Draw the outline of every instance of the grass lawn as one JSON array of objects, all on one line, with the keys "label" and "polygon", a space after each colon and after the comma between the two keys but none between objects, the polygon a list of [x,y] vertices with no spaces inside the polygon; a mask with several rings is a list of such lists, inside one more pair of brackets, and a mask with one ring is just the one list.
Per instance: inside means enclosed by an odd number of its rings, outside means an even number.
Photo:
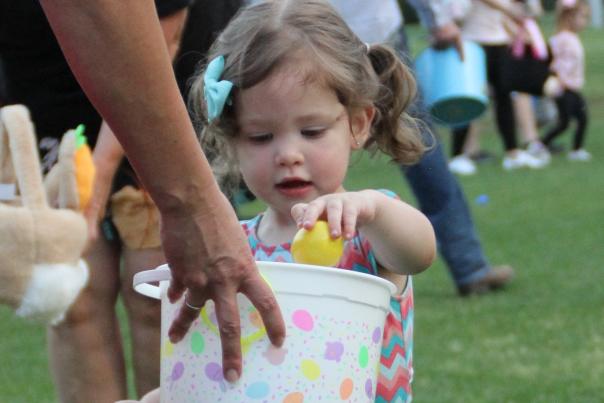
[{"label": "grass lawn", "polygon": [[[583,35],[587,52],[587,85],[585,91],[590,106],[590,123],[586,146],[595,157],[591,163],[570,163],[562,156],[556,156],[549,167],[540,171],[503,172],[499,160],[479,165],[479,175],[461,179],[486,253],[493,264],[508,263],[517,269],[517,278],[506,291],[487,296],[464,299],[457,297],[445,266],[440,260],[431,268],[415,278],[416,310],[414,361],[416,375],[414,383],[415,403],[464,402],[582,402],[604,402],[604,317],[604,247],[604,130],[604,31],[587,30]],[[44,327],[14,318],[7,308],[0,306],[0,402],[55,402],[46,354]],[[357,157],[353,165],[347,184],[349,189],[385,187],[397,191],[406,200],[414,201],[397,168],[382,158]],[[501,145],[489,117],[483,120],[483,148],[501,156]],[[411,28],[413,49],[421,48],[423,39],[420,29]],[[252,203],[243,207],[243,214],[252,214],[260,208],[260,204]],[[480,195],[488,195],[489,203],[479,204],[474,201]],[[552,17],[548,16],[545,22],[546,33],[552,32]],[[448,145],[447,131],[440,130],[443,142]],[[568,147],[570,136],[566,135],[560,140]]]}]

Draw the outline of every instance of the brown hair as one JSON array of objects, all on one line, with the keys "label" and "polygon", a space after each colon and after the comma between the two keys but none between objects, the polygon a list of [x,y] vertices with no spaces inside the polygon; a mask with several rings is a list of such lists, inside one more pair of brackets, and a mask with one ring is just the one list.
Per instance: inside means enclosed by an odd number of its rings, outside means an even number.
[{"label": "brown hair", "polygon": [[571,30],[572,20],[579,12],[584,11],[589,11],[589,5],[583,0],[576,0],[575,4],[571,7],[564,5],[564,1],[558,0],[556,6],[556,29],[559,31],[569,29]]},{"label": "brown hair", "polygon": [[[323,0],[274,0],[242,9],[221,34],[210,49],[208,61],[220,55],[225,56],[225,66],[221,79],[231,81],[234,85],[234,92],[254,86],[264,80],[287,59],[303,52],[305,59],[313,61],[312,71],[306,72],[308,79],[317,79],[335,91],[340,102],[350,111],[373,105],[376,111],[369,138],[363,147],[370,151],[381,151],[391,156],[396,163],[411,164],[418,160],[426,148],[420,137],[416,121],[405,112],[417,94],[413,75],[393,50],[383,44],[369,47],[356,36],[333,8]],[[199,123],[205,125],[201,136],[202,146],[211,159],[216,175],[223,180],[238,170],[230,142],[237,134],[237,126],[234,116],[235,105],[226,105],[222,115],[207,124],[207,110],[203,95],[203,79],[204,68],[193,82],[190,101]]]}]

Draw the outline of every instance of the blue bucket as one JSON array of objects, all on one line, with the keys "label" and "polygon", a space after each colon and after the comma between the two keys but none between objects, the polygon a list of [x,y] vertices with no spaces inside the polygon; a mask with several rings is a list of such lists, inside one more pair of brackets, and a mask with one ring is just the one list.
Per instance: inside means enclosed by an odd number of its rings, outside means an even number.
[{"label": "blue bucket", "polygon": [[429,48],[420,53],[415,62],[416,76],[426,106],[437,122],[452,127],[465,126],[485,112],[488,103],[485,52],[477,43],[463,41],[464,61],[462,62],[456,49],[452,47],[441,50]]}]

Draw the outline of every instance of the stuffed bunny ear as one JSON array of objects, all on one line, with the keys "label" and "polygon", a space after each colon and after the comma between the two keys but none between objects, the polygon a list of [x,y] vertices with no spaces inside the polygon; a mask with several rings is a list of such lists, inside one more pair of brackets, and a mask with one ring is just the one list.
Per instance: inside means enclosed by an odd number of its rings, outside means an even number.
[{"label": "stuffed bunny ear", "polygon": [[14,169],[10,153],[8,134],[4,125],[0,119],[0,184],[16,184],[16,178]]},{"label": "stuffed bunny ear", "polygon": [[79,206],[79,199],[77,190],[76,175],[76,169],[74,160],[74,156],[76,151],[76,138],[74,130],[69,130],[63,137],[60,144],[58,161],[52,168],[45,178],[44,183],[51,206],[61,208],[69,209],[78,211]]}]

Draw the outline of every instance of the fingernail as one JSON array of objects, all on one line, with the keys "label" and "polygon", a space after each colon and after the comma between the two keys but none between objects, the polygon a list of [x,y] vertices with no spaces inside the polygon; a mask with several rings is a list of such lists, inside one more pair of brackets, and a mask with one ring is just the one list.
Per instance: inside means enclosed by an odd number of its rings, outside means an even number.
[{"label": "fingernail", "polygon": [[233,369],[231,369],[226,372],[225,378],[228,382],[232,383],[236,382],[239,378],[239,375],[237,371]]},{"label": "fingernail", "polygon": [[339,236],[339,232],[337,230],[333,230],[331,233],[332,238],[337,238]]},{"label": "fingernail", "polygon": [[277,339],[274,344],[277,347],[281,347],[284,343],[285,338],[283,337],[278,339]]},{"label": "fingernail", "polygon": [[169,338],[171,343],[174,344],[178,343],[182,338],[182,337],[178,335],[173,332],[169,332]]}]

